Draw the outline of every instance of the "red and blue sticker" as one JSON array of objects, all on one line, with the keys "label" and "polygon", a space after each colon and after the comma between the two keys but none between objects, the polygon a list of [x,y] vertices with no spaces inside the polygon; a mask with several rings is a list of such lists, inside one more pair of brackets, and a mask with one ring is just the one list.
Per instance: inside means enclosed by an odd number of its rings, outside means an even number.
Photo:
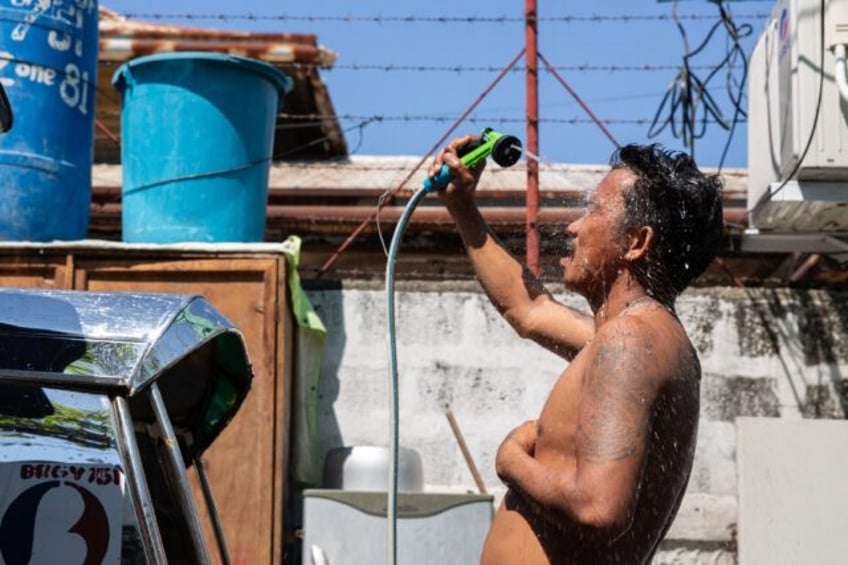
[{"label": "red and blue sticker", "polygon": [[40,563],[80,563],[84,565],[97,565],[120,562],[120,551],[123,501],[120,471],[115,467],[54,463],[17,463],[0,465],[0,478],[8,478],[4,491],[0,496],[0,555],[5,565],[32,565]]}]

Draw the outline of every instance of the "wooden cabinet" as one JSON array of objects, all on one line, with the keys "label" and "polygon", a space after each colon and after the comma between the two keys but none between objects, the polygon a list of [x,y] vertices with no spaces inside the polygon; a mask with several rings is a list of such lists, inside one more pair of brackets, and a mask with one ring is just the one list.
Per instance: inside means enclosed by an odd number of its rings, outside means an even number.
[{"label": "wooden cabinet", "polygon": [[[288,427],[293,348],[292,319],[286,281],[286,257],[279,245],[269,244],[217,247],[213,245],[181,248],[174,246],[137,246],[117,244],[75,246],[65,244],[0,246],[0,285],[114,292],[158,292],[203,295],[241,330],[245,338],[254,372],[253,386],[239,413],[203,457],[224,527],[232,563],[237,565],[283,563],[283,511],[288,459]],[[205,507],[196,487],[196,497],[204,523],[208,525]],[[210,548],[215,547],[212,531],[210,527],[206,533]]]}]

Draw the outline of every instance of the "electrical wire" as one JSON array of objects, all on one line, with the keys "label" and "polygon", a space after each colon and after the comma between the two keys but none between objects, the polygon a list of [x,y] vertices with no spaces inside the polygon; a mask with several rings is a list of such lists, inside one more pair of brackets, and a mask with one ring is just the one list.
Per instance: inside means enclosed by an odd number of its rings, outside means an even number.
[{"label": "electrical wire", "polygon": [[[754,30],[749,24],[737,26],[721,0],[717,0],[720,19],[712,25],[703,40],[694,49],[690,49],[688,34],[681,21],[682,17],[677,12],[676,1],[671,14],[684,44],[684,53],[681,67],[662,100],[648,132],[648,137],[654,138],[668,127],[674,137],[682,139],[683,144],[695,158],[695,141],[705,136],[708,123],[718,123],[723,129],[731,131],[722,156],[722,164],[737,124],[746,116],[741,104],[747,69],[747,60],[740,41]],[[705,50],[718,30],[724,28],[731,45],[719,63],[713,67],[703,80],[695,72],[691,60]],[[709,82],[725,67],[729,68],[726,84],[734,110],[733,120],[729,123],[722,113],[720,106],[708,89]],[[738,94],[733,97],[733,63],[740,56],[743,60],[743,81],[737,90]]]},{"label": "electrical wire", "polygon": [[[273,158],[278,159],[298,152],[331,139],[335,135],[326,135],[313,140],[312,140],[307,143],[297,146],[279,154],[275,154]],[[360,131],[360,145],[362,140],[362,133],[364,128],[368,125],[377,121],[381,121],[379,117],[373,116],[372,117],[363,119],[352,126],[342,129],[342,134],[355,129]],[[312,124],[317,126],[327,122],[323,120],[323,122]],[[352,154],[356,151],[352,150],[348,152]],[[358,144],[356,150],[359,146]]]},{"label": "electrical wire", "polygon": [[[718,1],[717,5],[720,15],[720,20],[725,29],[730,45],[726,55],[716,69],[710,73],[710,78],[723,66],[727,66],[726,78],[725,82],[729,98],[734,108],[734,112],[728,135],[718,166],[718,172],[722,170],[725,159],[735,133],[736,126],[740,123],[741,117],[747,117],[747,113],[742,107],[742,99],[747,81],[748,69],[748,63],[747,56],[741,44],[742,39],[749,36],[753,33],[753,27],[748,24],[737,26],[722,1]],[[735,84],[735,59],[741,59],[742,71],[740,80]]]},{"label": "electrical wire", "polygon": [[[722,169],[734,135],[736,127],[740,122],[741,117],[747,117],[747,113],[741,107],[742,99],[747,82],[749,66],[747,56],[741,45],[741,39],[750,35],[753,31],[753,27],[748,24],[736,26],[725,9],[722,2],[718,2],[718,6],[722,20],[728,33],[732,46],[729,52],[726,83],[729,97],[734,107],[734,114],[727,140],[721,155],[717,169],[719,174]],[[736,97],[733,96],[734,76],[734,61],[737,57],[741,59],[742,69],[741,78],[736,86]]]},{"label": "electrical wire", "polygon": [[[702,119],[712,116],[717,119],[723,118],[717,104],[706,91],[706,85],[694,74],[689,66],[689,59],[703,50],[720,24],[714,24],[703,41],[694,51],[690,49],[687,33],[677,16],[677,5],[675,1],[673,12],[674,20],[684,44],[684,53],[682,65],[662,100],[656,113],[654,121],[648,131],[648,137],[652,138],[657,136],[669,126],[674,138],[682,138],[684,147],[688,148],[694,157],[694,140],[702,136],[706,128],[696,129],[699,106],[703,108]],[[660,117],[668,105],[667,117],[660,122]]]}]

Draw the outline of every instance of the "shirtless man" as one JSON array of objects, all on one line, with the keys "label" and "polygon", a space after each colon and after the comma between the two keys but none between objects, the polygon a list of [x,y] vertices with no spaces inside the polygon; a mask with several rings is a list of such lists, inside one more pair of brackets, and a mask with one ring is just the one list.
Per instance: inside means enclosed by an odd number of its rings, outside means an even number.
[{"label": "shirtless man", "polygon": [[460,163],[456,150],[476,137],[468,136],[453,140],[434,160],[432,174],[445,163],[454,171],[453,181],[440,196],[454,219],[481,284],[495,306],[521,337],[529,338],[570,361],[551,391],[539,417],[515,428],[502,443],[496,457],[496,472],[508,487],[484,545],[481,562],[486,565],[648,563],[675,516],[687,485],[695,449],[699,404],[700,367],[697,355],[673,309],[676,297],[711,263],[720,242],[723,223],[720,179],[702,175],[688,155],[666,152],[656,146],[625,146],[614,155],[611,170],[590,194],[586,214],[566,228],[568,242],[562,263],[565,287],[586,297],[593,315],[586,315],[556,302],[539,281],[495,240],[474,203],[473,194],[484,164],[470,171]]}]

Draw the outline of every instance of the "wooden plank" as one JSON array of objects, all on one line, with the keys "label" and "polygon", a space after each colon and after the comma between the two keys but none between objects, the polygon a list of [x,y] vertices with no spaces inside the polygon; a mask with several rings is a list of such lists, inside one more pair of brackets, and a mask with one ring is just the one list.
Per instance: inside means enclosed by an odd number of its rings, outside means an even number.
[{"label": "wooden plank", "polygon": [[289,267],[287,261],[282,260],[278,262],[277,279],[277,297],[275,310],[276,322],[273,327],[276,346],[275,368],[277,373],[275,396],[276,407],[274,441],[275,450],[274,465],[273,516],[274,520],[272,553],[274,564],[281,564],[284,560],[285,531],[284,514],[286,504],[290,499],[288,472],[290,460],[290,446],[291,414],[289,409],[293,377],[294,355],[294,322],[287,282],[287,271]]}]

